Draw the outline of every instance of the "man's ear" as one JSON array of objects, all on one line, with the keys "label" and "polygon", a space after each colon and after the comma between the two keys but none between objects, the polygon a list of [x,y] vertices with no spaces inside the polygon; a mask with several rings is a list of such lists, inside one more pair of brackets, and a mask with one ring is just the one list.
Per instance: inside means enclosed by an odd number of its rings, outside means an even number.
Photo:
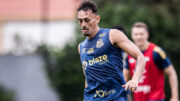
[{"label": "man's ear", "polygon": [[149,40],[149,32],[146,33],[148,34],[147,37]]},{"label": "man's ear", "polygon": [[97,15],[96,18],[97,23],[101,22],[100,21],[100,15]]}]

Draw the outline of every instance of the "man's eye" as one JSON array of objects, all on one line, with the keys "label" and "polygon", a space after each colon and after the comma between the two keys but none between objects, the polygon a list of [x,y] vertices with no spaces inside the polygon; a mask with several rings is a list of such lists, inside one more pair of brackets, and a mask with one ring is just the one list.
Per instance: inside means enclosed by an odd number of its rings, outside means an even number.
[{"label": "man's eye", "polygon": [[79,23],[82,23],[82,21],[83,20],[79,19]]},{"label": "man's eye", "polygon": [[85,22],[89,22],[91,20],[89,19],[85,19]]},{"label": "man's eye", "polygon": [[135,33],[134,35],[137,36],[139,34]]}]

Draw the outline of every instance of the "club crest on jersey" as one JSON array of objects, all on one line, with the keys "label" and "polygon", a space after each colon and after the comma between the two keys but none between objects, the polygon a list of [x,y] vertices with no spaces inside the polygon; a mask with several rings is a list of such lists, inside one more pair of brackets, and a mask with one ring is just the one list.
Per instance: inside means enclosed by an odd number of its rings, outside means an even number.
[{"label": "club crest on jersey", "polygon": [[90,48],[87,52],[89,54],[93,53],[94,52],[94,48]]},{"label": "club crest on jersey", "polygon": [[106,35],[106,33],[103,33],[99,34],[99,37],[102,37]]},{"label": "club crest on jersey", "polygon": [[104,44],[103,40],[101,39],[99,39],[96,44],[96,48],[101,48]]}]

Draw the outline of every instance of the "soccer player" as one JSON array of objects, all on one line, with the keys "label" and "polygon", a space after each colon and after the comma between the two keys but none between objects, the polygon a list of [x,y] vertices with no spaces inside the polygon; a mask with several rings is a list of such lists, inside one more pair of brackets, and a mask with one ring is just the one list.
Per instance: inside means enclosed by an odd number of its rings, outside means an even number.
[{"label": "soccer player", "polygon": [[[173,66],[163,50],[163,49],[153,43],[148,41],[149,34],[147,25],[145,23],[141,22],[138,22],[134,24],[132,28],[131,36],[134,42],[138,47],[144,55],[146,62],[145,70],[144,71],[139,81],[139,85],[136,91],[133,93],[134,97],[134,101],[163,101],[165,100],[164,85],[164,73],[168,74],[170,86],[171,88],[171,97],[170,101],[179,101],[178,96],[178,82],[177,75],[175,71]],[[135,66],[139,61],[137,63],[136,61],[133,57],[129,56],[128,56],[126,60],[125,69],[123,70],[126,81],[128,81],[129,77],[134,75],[134,74],[137,69]]]},{"label": "soccer player", "polygon": [[[97,12],[97,7],[93,2],[89,1],[83,1],[78,8],[78,13],[77,15],[80,26],[82,30],[83,35],[87,37],[86,38],[85,40],[79,44],[78,48],[80,55],[83,70],[86,78],[85,80],[84,101],[127,101],[127,96],[126,98],[127,90],[128,89],[134,91],[138,86],[138,82],[141,75],[144,69],[145,65],[145,59],[143,55],[133,42],[130,41],[122,32],[115,29],[100,28],[98,25],[99,21],[100,21],[100,17]],[[136,71],[132,79],[125,84],[124,75],[123,77],[122,56],[122,50],[123,50],[135,58],[138,62]]]}]

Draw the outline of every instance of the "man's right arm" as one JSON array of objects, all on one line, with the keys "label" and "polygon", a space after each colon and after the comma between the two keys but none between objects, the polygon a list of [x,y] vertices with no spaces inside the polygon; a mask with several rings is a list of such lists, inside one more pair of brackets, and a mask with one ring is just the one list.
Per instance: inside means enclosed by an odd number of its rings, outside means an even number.
[{"label": "man's right arm", "polygon": [[[80,43],[78,46],[78,51],[80,55]],[[85,88],[87,88],[87,82],[85,78]],[[85,75],[84,69],[83,71],[84,75]]]}]

